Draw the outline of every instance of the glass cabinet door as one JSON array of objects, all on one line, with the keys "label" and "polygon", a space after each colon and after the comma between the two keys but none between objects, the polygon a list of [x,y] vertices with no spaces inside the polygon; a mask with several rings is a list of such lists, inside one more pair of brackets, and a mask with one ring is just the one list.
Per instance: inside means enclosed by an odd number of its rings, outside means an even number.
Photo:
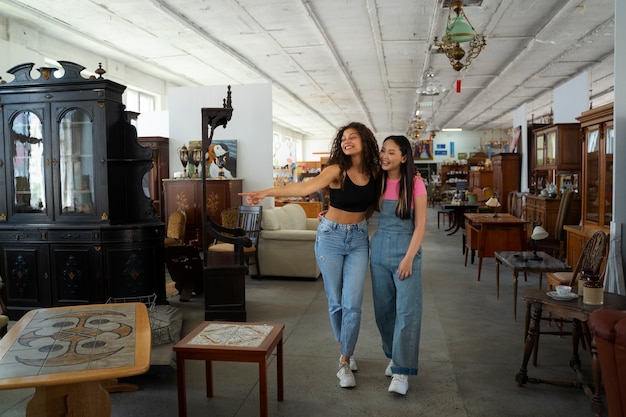
[{"label": "glass cabinet door", "polygon": [[600,139],[599,130],[595,129],[586,131],[585,154],[585,173],[586,171],[585,186],[587,191],[586,206],[586,221],[597,224],[599,220],[600,190],[599,178],[600,168],[599,152],[600,148]]},{"label": "glass cabinet door", "polygon": [[40,115],[31,110],[17,111],[9,122],[12,170],[13,213],[19,214],[24,213],[46,213],[48,202],[46,196],[45,167],[49,162],[44,153],[44,125]]},{"label": "glass cabinet door", "polygon": [[545,145],[546,162],[545,160],[546,165],[556,165],[556,143],[557,131],[551,131],[546,134]]},{"label": "glass cabinet door", "polygon": [[604,195],[605,199],[604,206],[604,225],[610,225],[612,218],[613,180],[613,153],[615,137],[613,126],[606,128],[605,149],[605,179],[604,184],[605,190]]},{"label": "glass cabinet door", "polygon": [[93,215],[95,211],[94,191],[94,161],[93,122],[90,115],[84,110],[79,108],[70,108],[65,111],[58,124],[59,150],[58,170],[60,189],[58,201],[61,216],[79,214]]},{"label": "glass cabinet door", "polygon": [[535,152],[535,167],[537,168],[542,167],[545,165],[544,154],[544,146],[545,138],[544,134],[541,134],[536,136]]}]

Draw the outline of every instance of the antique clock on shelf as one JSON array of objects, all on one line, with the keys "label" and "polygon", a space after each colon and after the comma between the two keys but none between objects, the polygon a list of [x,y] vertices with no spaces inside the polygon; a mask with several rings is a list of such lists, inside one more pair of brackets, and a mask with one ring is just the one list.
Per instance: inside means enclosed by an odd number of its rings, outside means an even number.
[{"label": "antique clock on shelf", "polygon": [[139,145],[135,127],[128,122],[121,97],[126,87],[102,77],[105,72],[101,66],[93,77],[81,76],[84,67],[71,62],[60,61],[62,76],[55,67],[38,67],[39,77],[33,78],[33,62],[19,65],[7,70],[15,79],[0,85],[0,100],[2,131],[0,146],[0,269],[7,288],[7,305],[14,319],[32,308],[104,302],[110,297],[129,297],[156,294],[159,301],[165,302],[163,251],[164,224],[159,221],[151,199],[143,192],[142,179],[152,166],[151,149]]}]

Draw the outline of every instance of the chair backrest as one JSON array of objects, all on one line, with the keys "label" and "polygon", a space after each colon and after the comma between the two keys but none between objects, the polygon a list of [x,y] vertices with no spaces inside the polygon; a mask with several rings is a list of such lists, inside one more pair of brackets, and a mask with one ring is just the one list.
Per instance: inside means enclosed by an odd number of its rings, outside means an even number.
[{"label": "chair backrest", "polygon": [[484,201],[488,200],[490,198],[494,195],[494,191],[492,187],[485,187],[482,189],[483,199]]},{"label": "chair backrest", "polygon": [[186,215],[184,211],[177,210],[170,214],[168,219],[166,236],[169,238],[178,240],[182,242],[185,238],[186,220]]},{"label": "chair backrest", "polygon": [[238,215],[237,226],[245,230],[247,237],[251,240],[253,245],[256,247],[261,229],[262,213],[262,206],[242,206],[244,205],[238,207]]},{"label": "chair backrest", "polygon": [[238,219],[239,209],[238,207],[232,207],[222,211],[220,215],[221,225],[228,228],[233,228],[237,227],[238,223]]},{"label": "chair backrest", "polygon": [[553,234],[556,239],[561,240],[565,237],[565,231],[563,227],[569,213],[572,203],[574,196],[574,192],[569,188],[562,193],[554,229]]},{"label": "chair backrest", "polygon": [[484,198],[483,193],[483,189],[480,187],[474,186],[471,191],[476,197],[477,202],[482,202],[486,201]]},{"label": "chair backrest", "polygon": [[599,274],[605,258],[607,256],[607,252],[609,240],[609,236],[604,231],[596,231],[584,245],[580,256],[573,271],[572,282],[571,280],[570,285],[574,284],[583,270],[591,270],[595,274]]}]

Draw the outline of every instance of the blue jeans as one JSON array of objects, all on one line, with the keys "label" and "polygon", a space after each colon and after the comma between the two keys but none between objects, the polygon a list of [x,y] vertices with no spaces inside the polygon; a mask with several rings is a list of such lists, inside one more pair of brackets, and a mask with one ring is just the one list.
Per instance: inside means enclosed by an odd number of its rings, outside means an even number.
[{"label": "blue jeans", "polygon": [[421,248],[413,260],[411,276],[401,281],[398,278],[397,268],[405,254],[412,236],[411,220],[399,220],[390,210],[395,204],[384,202],[378,228],[372,239],[371,245],[372,249],[370,265],[372,282],[372,288],[376,322],[381,336],[384,355],[393,360],[392,372],[396,374],[417,375],[422,311]]},{"label": "blue jeans", "polygon": [[341,355],[353,356],[360,328],[362,303],[369,258],[369,242],[366,220],[356,224],[341,224],[322,218],[317,230],[315,248],[316,258],[322,274],[326,294],[328,301],[330,320],[335,340],[340,343]]}]

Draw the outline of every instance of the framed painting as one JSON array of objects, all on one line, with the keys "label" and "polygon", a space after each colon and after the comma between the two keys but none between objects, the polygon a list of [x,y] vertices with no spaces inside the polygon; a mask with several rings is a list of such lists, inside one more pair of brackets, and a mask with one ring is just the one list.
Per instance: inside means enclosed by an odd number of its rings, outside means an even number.
[{"label": "framed painting", "polygon": [[433,158],[432,139],[422,140],[418,141],[416,145],[415,144],[414,157],[413,155],[414,160],[432,160]]},{"label": "framed painting", "polygon": [[206,163],[208,167],[207,177],[212,178],[224,178],[228,179],[237,177],[237,140],[213,140],[212,144],[209,147]]}]

